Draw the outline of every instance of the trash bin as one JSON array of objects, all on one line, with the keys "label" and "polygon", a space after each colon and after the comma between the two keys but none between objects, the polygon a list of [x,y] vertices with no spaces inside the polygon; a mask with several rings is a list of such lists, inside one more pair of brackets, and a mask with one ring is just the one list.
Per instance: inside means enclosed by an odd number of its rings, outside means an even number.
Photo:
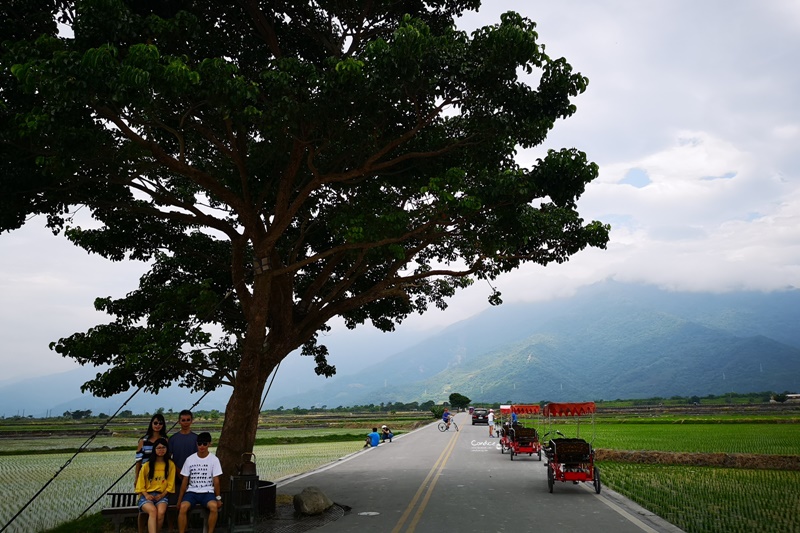
[{"label": "trash bin", "polygon": [[261,516],[265,516],[274,515],[276,512],[276,485],[273,481],[260,480],[258,483],[258,494],[257,498],[258,506],[258,514]]}]

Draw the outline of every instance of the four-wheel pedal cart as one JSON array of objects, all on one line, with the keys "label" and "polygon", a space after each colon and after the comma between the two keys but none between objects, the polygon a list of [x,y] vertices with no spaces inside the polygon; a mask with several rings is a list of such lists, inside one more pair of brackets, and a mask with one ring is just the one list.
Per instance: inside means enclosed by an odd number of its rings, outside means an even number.
[{"label": "four-wheel pedal cart", "polygon": [[[594,464],[594,452],[591,443],[580,437],[580,421],[589,418],[594,432],[594,414],[596,409],[594,402],[580,402],[578,403],[548,403],[544,408],[543,415],[547,422],[547,431],[544,436],[559,435],[548,440],[544,448],[547,459],[546,465],[548,469],[547,475],[549,492],[552,493],[555,481],[568,482],[588,482],[592,483],[597,494],[601,493],[600,471]],[[565,428],[575,425],[575,438],[568,438],[558,427]]]},{"label": "four-wheel pedal cart", "polygon": [[500,432],[500,448],[502,454],[508,451],[512,461],[516,455],[525,454],[532,456],[536,453],[537,459],[542,460],[542,447],[536,426],[541,411],[539,405],[512,404],[500,406],[501,415],[503,422]]}]

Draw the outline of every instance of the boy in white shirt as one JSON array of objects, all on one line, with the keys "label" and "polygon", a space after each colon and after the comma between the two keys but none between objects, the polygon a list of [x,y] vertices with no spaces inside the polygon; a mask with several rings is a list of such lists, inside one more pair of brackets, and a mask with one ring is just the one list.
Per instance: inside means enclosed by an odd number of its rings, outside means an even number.
[{"label": "boy in white shirt", "polygon": [[208,521],[208,533],[213,533],[218,516],[218,511],[222,504],[219,479],[222,473],[220,460],[208,450],[212,440],[209,432],[201,432],[197,438],[197,452],[187,458],[181,470],[182,481],[178,499],[179,514],[178,519],[178,525],[179,533],[185,533],[188,520],[188,511],[196,504],[202,505],[208,508],[209,512]]}]

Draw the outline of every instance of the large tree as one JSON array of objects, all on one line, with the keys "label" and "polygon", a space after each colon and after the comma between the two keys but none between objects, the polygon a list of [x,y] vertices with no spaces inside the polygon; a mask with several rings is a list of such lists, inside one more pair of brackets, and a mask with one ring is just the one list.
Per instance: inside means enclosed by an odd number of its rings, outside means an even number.
[{"label": "large tree", "polygon": [[[316,358],[318,374],[334,374],[318,337],[338,315],[350,329],[368,322],[387,332],[411,313],[444,306],[455,291],[479,279],[491,280],[526,263],[559,263],[588,246],[605,247],[609,227],[580,218],[575,203],[598,170],[578,149],[551,150],[530,169],[514,161],[517,148],[538,146],[557,120],[575,113],[571,98],[584,91],[588,82],[562,58],[547,57],[530,20],[513,13],[469,35],[455,29],[454,20],[467,9],[478,9],[479,0],[152,1],[116,0],[6,0],[2,14],[0,142],[4,166],[0,184],[0,230],[14,230],[34,215],[45,215],[49,227],[89,251],[113,260],[148,260],[150,268],[137,289],[120,299],[99,298],[95,305],[114,319],[54,343],[54,350],[83,364],[111,365],[83,388],[104,397],[142,386],[153,393],[176,382],[197,391],[233,386],[217,451],[227,472],[254,443],[261,397],[269,373],[294,349]],[[94,219],[81,228],[73,215],[80,208]]]}]

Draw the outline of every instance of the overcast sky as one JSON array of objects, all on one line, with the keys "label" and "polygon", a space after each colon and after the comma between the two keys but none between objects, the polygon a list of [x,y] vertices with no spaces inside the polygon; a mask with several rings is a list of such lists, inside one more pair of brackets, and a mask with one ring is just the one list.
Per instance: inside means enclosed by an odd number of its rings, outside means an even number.
[{"label": "overcast sky", "polygon": [[[496,281],[506,302],[567,296],[578,287],[605,279],[651,283],[668,289],[693,291],[774,290],[800,284],[800,73],[796,67],[800,51],[800,3],[795,0],[718,0],[582,1],[486,0],[484,9],[461,20],[464,30],[499,21],[500,13],[512,9],[537,22],[540,39],[551,57],[565,56],[575,70],[589,77],[588,91],[577,99],[578,114],[558,124],[543,147],[519,153],[520,163],[529,167],[547,148],[578,147],[600,166],[600,179],[590,185],[579,206],[585,220],[598,219],[613,225],[608,251],[588,250],[562,265],[520,270]],[[0,235],[0,363],[3,369],[0,382],[76,368],[75,364],[48,350],[49,342],[107,320],[91,306],[95,296],[121,296],[135,288],[143,265],[108,262],[90,255],[43,229],[44,220],[34,219],[18,232]],[[405,343],[402,336],[438,328],[486,309],[487,286],[479,284],[455,298],[449,310],[410,319],[388,343],[386,356]],[[375,335],[334,334],[335,338],[375,345]],[[334,355],[332,362],[348,371],[347,361]]]}]

